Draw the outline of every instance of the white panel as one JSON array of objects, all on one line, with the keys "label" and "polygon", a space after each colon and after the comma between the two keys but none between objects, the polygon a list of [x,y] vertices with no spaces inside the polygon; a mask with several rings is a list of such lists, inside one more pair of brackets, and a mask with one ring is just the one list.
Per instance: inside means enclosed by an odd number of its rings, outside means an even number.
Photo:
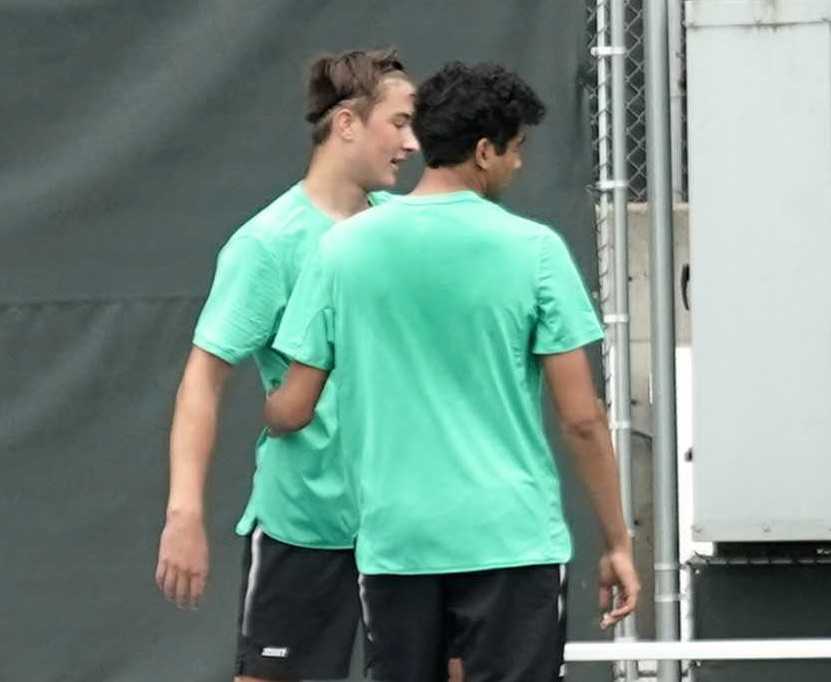
[{"label": "white panel", "polygon": [[694,381],[694,536],[696,540],[723,541],[831,539],[831,213],[831,24],[807,23],[776,27],[708,26],[688,30],[688,103]]},{"label": "white panel", "polygon": [[686,3],[685,23],[689,27],[718,26],[759,26],[763,25],[782,26],[787,24],[831,21],[831,0],[693,0]]}]

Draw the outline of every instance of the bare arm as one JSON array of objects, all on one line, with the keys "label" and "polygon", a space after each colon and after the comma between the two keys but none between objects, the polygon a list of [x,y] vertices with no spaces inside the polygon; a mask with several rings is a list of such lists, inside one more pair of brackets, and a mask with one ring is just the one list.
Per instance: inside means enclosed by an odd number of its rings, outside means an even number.
[{"label": "bare arm", "polygon": [[156,582],[167,598],[174,601],[181,607],[188,605],[195,606],[204,591],[209,566],[207,537],[204,520],[204,490],[217,435],[218,415],[224,388],[233,366],[195,346],[188,359],[177,394],[170,439],[170,484],[165,526],[161,536],[156,575]]},{"label": "bare arm", "polygon": [[[595,393],[589,362],[584,351],[580,349],[566,353],[543,356],[542,360],[549,391],[560,418],[561,430],[576,466],[577,473],[587,489],[604,535],[607,551],[601,560],[600,571],[600,607],[606,611],[601,624],[606,627],[620,620],[635,609],[640,587],[633,563],[631,542],[625,525],[620,498],[618,471],[605,413]],[[612,605],[612,589],[615,585],[620,591],[618,604]]]},{"label": "bare arm", "polygon": [[279,388],[268,395],[264,410],[264,418],[272,436],[279,436],[298,431],[310,423],[314,416],[314,411],[329,375],[328,371],[299,363],[294,361],[289,367]]}]

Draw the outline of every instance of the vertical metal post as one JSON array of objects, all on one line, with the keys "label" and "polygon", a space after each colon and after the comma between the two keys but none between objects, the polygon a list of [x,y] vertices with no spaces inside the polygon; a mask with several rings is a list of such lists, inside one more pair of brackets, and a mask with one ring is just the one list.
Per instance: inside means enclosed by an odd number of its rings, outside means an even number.
[{"label": "vertical metal post", "polygon": [[[610,119],[610,86],[608,48],[608,16],[607,5],[610,0],[597,0],[596,11],[596,44],[592,51],[593,56],[597,59],[598,177],[596,186],[599,191],[599,204],[597,208],[597,225],[598,269],[600,292],[600,303],[604,316],[608,314],[611,304],[612,276],[613,272],[611,234],[611,171],[610,136],[611,132]],[[615,373],[610,354],[610,342],[608,338],[604,341],[604,360],[603,367],[607,401],[612,399],[612,383]]]},{"label": "vertical metal post", "polygon": [[[611,0],[612,135],[614,230],[613,244],[614,264],[614,283],[613,292],[615,315],[613,320],[615,371],[612,432],[620,471],[621,499],[626,524],[631,538],[635,538],[634,507],[632,488],[630,334],[628,238],[628,189],[625,74],[626,67],[625,0]],[[637,640],[637,626],[634,614],[621,623],[616,634],[618,640]],[[629,661],[624,664],[626,682],[633,682],[638,679],[637,662]]]},{"label": "vertical metal post", "polygon": [[[626,62],[624,0],[597,0],[597,44],[593,52],[598,59],[598,145],[600,202],[598,220],[598,244],[601,286],[601,303],[609,334],[604,346],[607,398],[610,404],[611,429],[620,472],[622,506],[629,534],[634,538],[634,508],[632,495],[631,444],[631,404],[628,269],[628,185],[626,155],[626,108],[625,75]],[[634,614],[615,629],[615,638],[619,641],[638,639]],[[637,662],[628,660],[620,668],[626,682],[635,682],[638,678]],[[609,161],[609,109],[610,81],[611,85],[611,165]],[[613,235],[609,231],[610,197],[614,214]]]},{"label": "vertical metal post", "polygon": [[[651,344],[653,395],[653,430],[655,541],[655,602],[656,632],[658,640],[679,640],[679,586],[677,508],[677,481],[675,391],[674,286],[672,210],[670,115],[668,64],[668,23],[667,0],[645,0],[645,55],[648,197],[650,205],[651,321]],[[658,665],[658,682],[677,682],[680,678],[680,666],[678,661],[661,661]]]},{"label": "vertical metal post", "polygon": [[683,103],[684,92],[682,86],[682,81],[684,64],[683,55],[683,0],[670,0],[668,8],[669,87],[670,91],[670,123],[672,186],[673,202],[684,202],[683,151],[683,142],[684,138]]}]

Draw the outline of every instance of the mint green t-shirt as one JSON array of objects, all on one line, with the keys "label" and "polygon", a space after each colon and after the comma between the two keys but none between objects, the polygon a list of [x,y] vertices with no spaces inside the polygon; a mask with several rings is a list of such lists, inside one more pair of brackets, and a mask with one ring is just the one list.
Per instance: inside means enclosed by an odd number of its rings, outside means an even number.
[{"label": "mint green t-shirt", "polygon": [[[214,282],[195,329],[193,344],[235,366],[251,355],[257,366],[265,392],[279,386],[289,363],[271,347],[288,300],[307,254],[314,249],[319,238],[333,225],[333,220],[313,205],[299,182],[238,229],[219,252]],[[285,438],[269,438],[264,430],[256,443],[256,465],[251,496],[236,531],[244,536],[258,524],[268,536],[291,544],[315,548],[345,548],[353,546],[357,519],[353,485],[340,450],[336,407],[337,377],[333,377],[324,390],[312,423],[301,432]],[[384,201],[391,195],[373,192],[369,199],[373,205]]]},{"label": "mint green t-shirt", "polygon": [[365,574],[410,574],[455,572],[569,561],[573,549],[563,514],[558,473],[542,428],[540,355],[567,352],[603,337],[590,297],[562,239],[549,228],[514,215],[470,191],[429,196],[403,197],[341,223],[322,238],[318,252],[308,261],[294,291],[274,344],[281,352],[305,364],[336,371],[339,396],[338,405],[344,453],[355,458],[359,492],[358,568]]}]

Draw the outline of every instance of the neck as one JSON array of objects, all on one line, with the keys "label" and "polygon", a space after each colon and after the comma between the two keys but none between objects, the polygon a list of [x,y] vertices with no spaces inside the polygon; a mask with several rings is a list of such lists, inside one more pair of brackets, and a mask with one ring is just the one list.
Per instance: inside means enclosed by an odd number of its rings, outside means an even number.
[{"label": "neck", "polygon": [[484,178],[471,163],[464,163],[452,167],[426,168],[421,178],[411,194],[420,195],[457,192],[466,190],[473,191],[481,196],[485,196],[485,187]]},{"label": "neck", "polygon": [[316,207],[337,221],[347,218],[365,209],[368,205],[366,191],[350,174],[348,161],[324,145],[314,151],[307,174],[303,181],[304,190]]}]

